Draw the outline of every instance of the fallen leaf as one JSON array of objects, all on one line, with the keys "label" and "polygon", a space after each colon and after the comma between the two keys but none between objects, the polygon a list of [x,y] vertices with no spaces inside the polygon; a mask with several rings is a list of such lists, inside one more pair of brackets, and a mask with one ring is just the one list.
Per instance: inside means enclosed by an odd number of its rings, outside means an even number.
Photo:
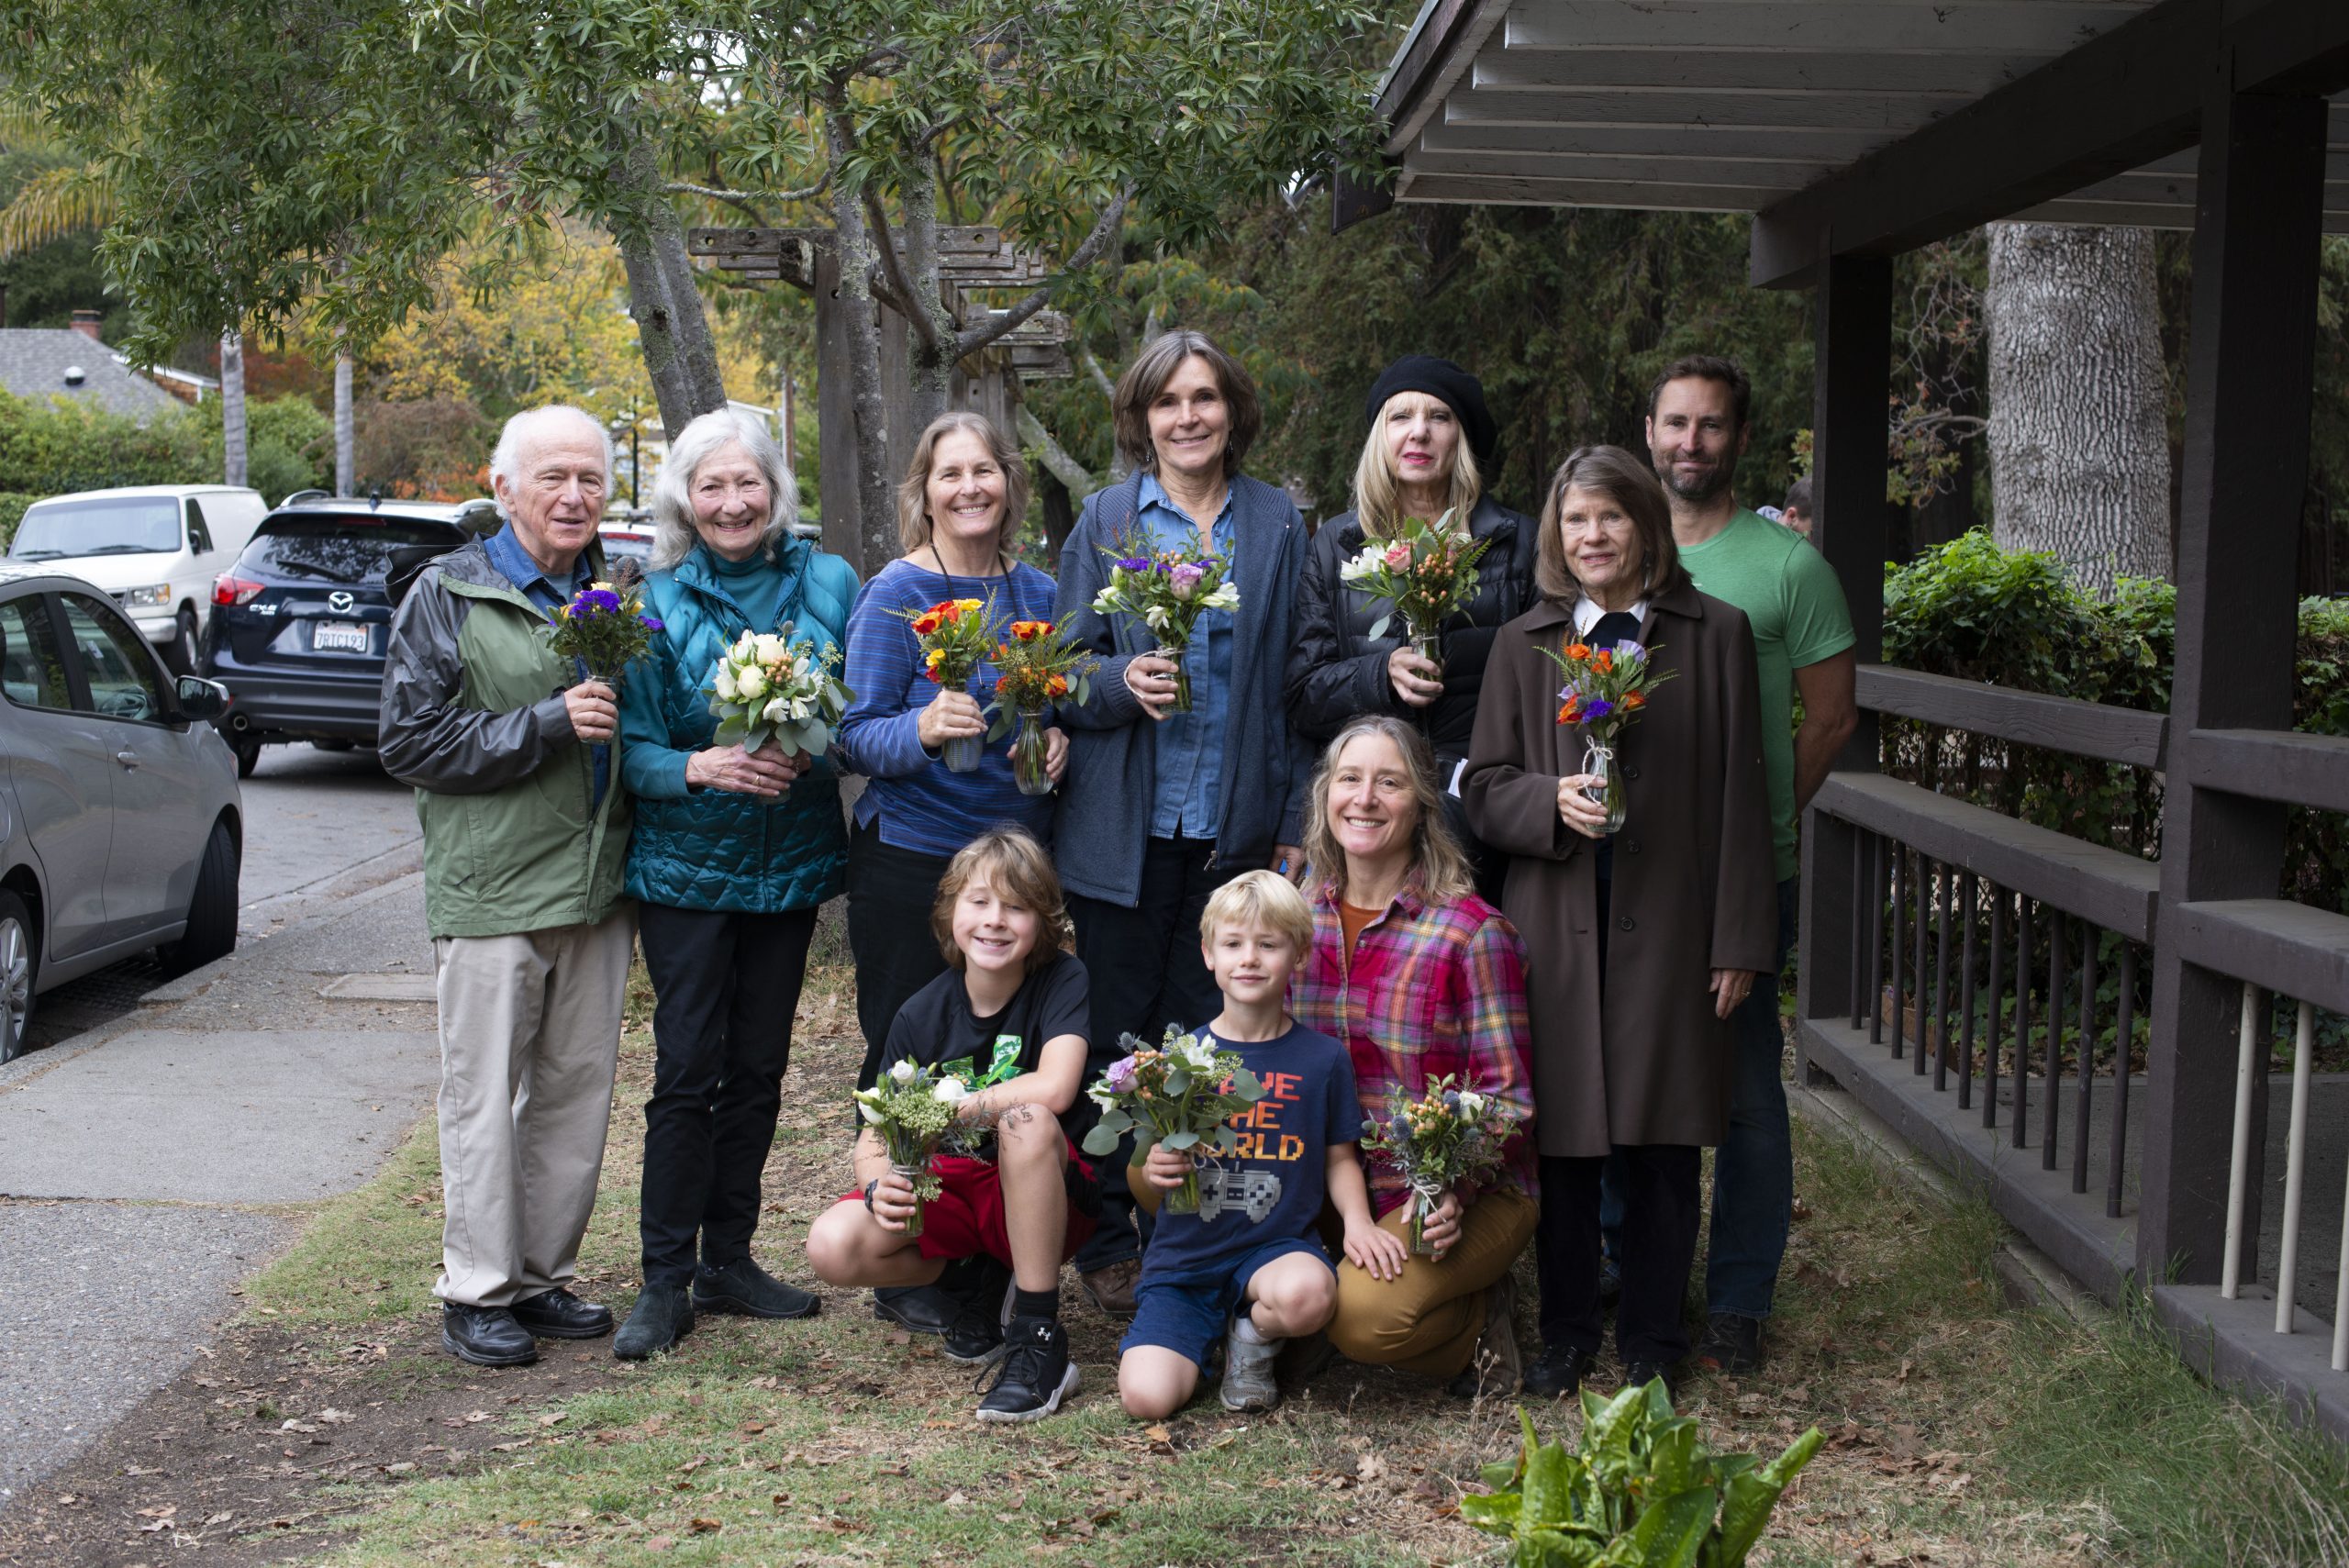
[{"label": "fallen leaf", "polygon": [[203,1521],[203,1525],[206,1528],[229,1521],[235,1516],[229,1511],[213,1513]]},{"label": "fallen leaf", "polygon": [[540,1415],[537,1418],[538,1424],[543,1427],[551,1427],[567,1419],[569,1415],[569,1411],[558,1411]]},{"label": "fallen leaf", "polygon": [[306,1422],[294,1418],[289,1418],[282,1424],[280,1430],[305,1434],[317,1432],[319,1429],[315,1423]]},{"label": "fallen leaf", "polygon": [[1153,1424],[1146,1429],[1144,1434],[1152,1442],[1170,1444],[1172,1440],[1170,1429],[1164,1424]]},{"label": "fallen leaf", "polygon": [[1379,1455],[1365,1453],[1360,1457],[1356,1470],[1357,1480],[1366,1484],[1378,1481],[1386,1475],[1388,1468],[1386,1462]]},{"label": "fallen leaf", "polygon": [[674,1537],[664,1535],[657,1535],[650,1538],[644,1542],[646,1550],[653,1551],[661,1551],[670,1550],[674,1544]]},{"label": "fallen leaf", "polygon": [[696,1518],[691,1520],[690,1528],[693,1532],[698,1534],[715,1533],[723,1527],[718,1519],[705,1518]]},{"label": "fallen leaf", "polygon": [[957,1507],[969,1506],[970,1498],[963,1492],[957,1489],[943,1499],[944,1506]]},{"label": "fallen leaf", "polygon": [[358,1418],[354,1413],[328,1407],[319,1412],[316,1419],[322,1423],[330,1424],[345,1424],[354,1421]]}]

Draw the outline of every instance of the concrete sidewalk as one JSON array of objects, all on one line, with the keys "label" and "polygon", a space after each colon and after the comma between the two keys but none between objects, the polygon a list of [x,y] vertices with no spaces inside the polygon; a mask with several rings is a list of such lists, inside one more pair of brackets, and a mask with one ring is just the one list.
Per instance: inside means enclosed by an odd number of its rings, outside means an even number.
[{"label": "concrete sidewalk", "polygon": [[304,881],[289,864],[261,903],[285,924],[261,940],[249,921],[243,947],[226,960],[149,994],[142,1008],[107,1027],[0,1068],[0,1508],[178,1373],[235,1306],[228,1289],[293,1240],[303,1206],[362,1184],[429,1108],[440,1071],[433,1005],[412,997],[433,966],[423,921],[421,875],[399,864],[410,846],[378,839],[339,872]]}]

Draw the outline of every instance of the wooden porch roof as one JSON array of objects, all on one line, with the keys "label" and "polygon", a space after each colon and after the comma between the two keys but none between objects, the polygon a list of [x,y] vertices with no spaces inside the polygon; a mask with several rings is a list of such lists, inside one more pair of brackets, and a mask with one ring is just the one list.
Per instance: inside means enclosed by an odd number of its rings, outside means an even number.
[{"label": "wooden porch roof", "polygon": [[[2295,60],[2349,40],[2349,0],[1427,0],[1384,78],[1378,102],[1397,168],[1392,200],[1752,212],[1765,218],[1756,238],[1755,283],[1797,283],[1827,250],[1902,249],[1994,217],[2190,229],[2195,219],[2197,119],[2219,44],[2271,35]],[[2332,100],[2324,223],[2349,233],[2349,94]],[[2043,164],[2033,202],[1974,212],[1960,198],[1968,183],[1996,183],[2010,195],[2035,159]],[[1386,198],[1356,192],[1341,217],[1378,209]]]}]

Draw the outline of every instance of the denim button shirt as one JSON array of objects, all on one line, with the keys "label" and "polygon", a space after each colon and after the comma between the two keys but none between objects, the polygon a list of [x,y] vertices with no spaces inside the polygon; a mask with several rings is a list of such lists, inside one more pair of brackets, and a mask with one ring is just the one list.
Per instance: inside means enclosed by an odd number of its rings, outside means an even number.
[{"label": "denim button shirt", "polygon": [[[1233,648],[1233,616],[1227,610],[1206,610],[1196,620],[1184,663],[1191,677],[1192,712],[1171,714],[1157,730],[1157,769],[1151,825],[1152,837],[1212,839],[1219,831],[1220,785],[1230,698]],[[1200,535],[1196,523],[1173,502],[1153,474],[1141,478],[1138,519],[1152,550],[1195,552]],[[1230,491],[1210,531],[1215,551],[1230,566],[1236,531]]]},{"label": "denim button shirt", "polygon": [[[485,541],[484,549],[492,564],[531,603],[551,616],[594,580],[584,551],[575,564],[568,587],[558,588],[522,546],[509,519],[499,532]],[[611,750],[607,743],[597,743],[591,747],[594,773],[593,801],[599,806],[608,786]]]}]

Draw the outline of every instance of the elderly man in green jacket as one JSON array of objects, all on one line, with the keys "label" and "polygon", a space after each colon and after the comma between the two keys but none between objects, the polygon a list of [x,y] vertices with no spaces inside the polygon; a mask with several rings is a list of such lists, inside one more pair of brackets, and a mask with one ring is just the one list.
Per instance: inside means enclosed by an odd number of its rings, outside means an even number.
[{"label": "elderly man in green jacket", "polygon": [[635,917],[621,890],[630,816],[616,764],[617,695],[554,654],[544,633],[550,612],[587,584],[612,462],[603,426],[577,408],[550,406],[519,414],[507,423],[491,463],[491,484],[506,526],[497,535],[433,560],[403,599],[392,629],[383,689],[379,754],[389,773],[415,786],[424,831],[427,917],[435,951],[443,1073],[437,1104],[444,1194],[443,1345],[474,1365],[511,1365],[535,1360],[537,1338],[593,1339],[612,1330],[612,1314],[569,1291],[595,1198],[605,1142]]}]

